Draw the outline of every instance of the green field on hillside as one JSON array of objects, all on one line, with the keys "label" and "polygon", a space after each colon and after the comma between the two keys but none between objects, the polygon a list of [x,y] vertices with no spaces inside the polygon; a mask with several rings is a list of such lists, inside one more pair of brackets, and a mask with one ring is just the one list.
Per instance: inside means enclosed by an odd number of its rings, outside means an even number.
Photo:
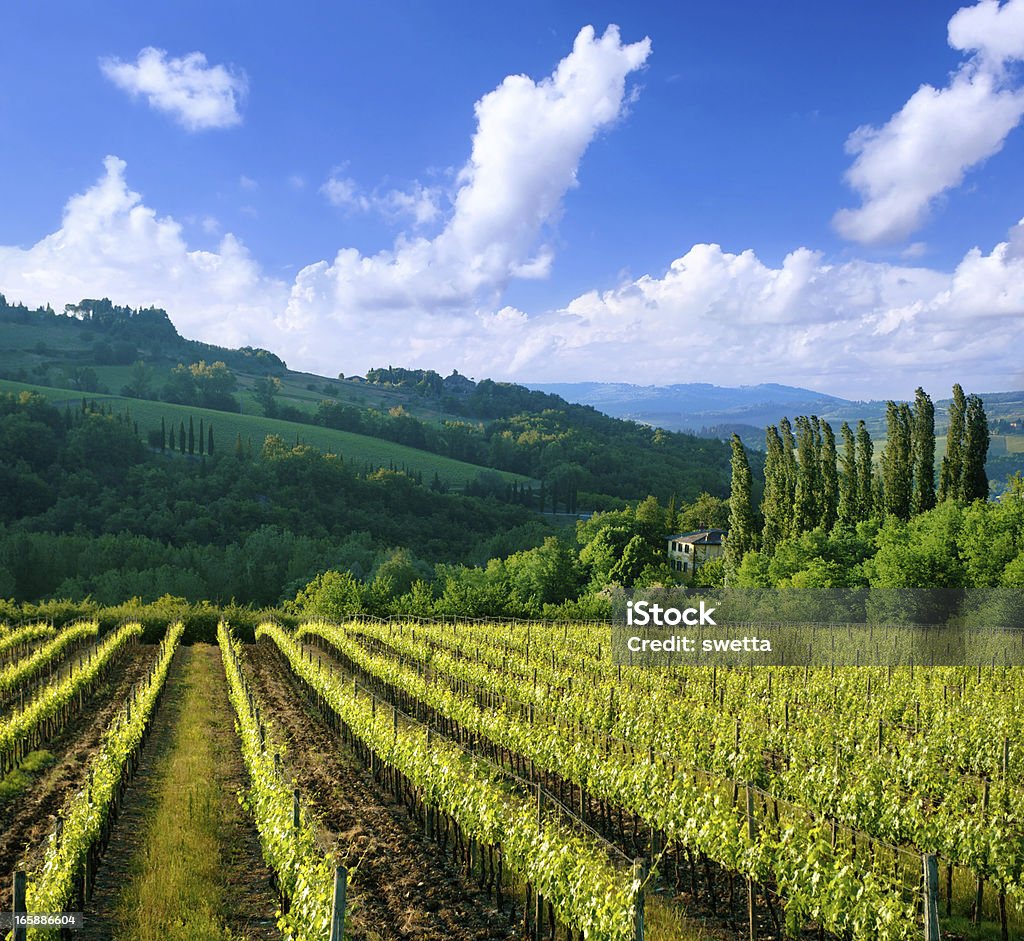
[{"label": "green field on hillside", "polygon": [[278,435],[290,446],[298,441],[324,451],[341,455],[343,460],[360,471],[366,466],[402,469],[421,473],[425,484],[429,484],[435,474],[450,487],[460,488],[483,471],[495,474],[508,481],[528,481],[527,477],[506,472],[495,471],[384,440],[344,431],[262,417],[125,397],[79,392],[0,379],[0,391],[10,392],[33,391],[45,396],[51,403],[63,407],[67,402],[73,407],[79,406],[83,398],[112,407],[115,413],[127,408],[138,427],[140,436],[146,441],[149,431],[159,428],[162,417],[170,430],[172,421],[176,426],[183,421],[186,426],[191,415],[197,431],[199,419],[214,427],[215,448],[223,453],[233,451],[238,434],[246,444],[251,439],[254,450],[258,451],[267,435]]}]

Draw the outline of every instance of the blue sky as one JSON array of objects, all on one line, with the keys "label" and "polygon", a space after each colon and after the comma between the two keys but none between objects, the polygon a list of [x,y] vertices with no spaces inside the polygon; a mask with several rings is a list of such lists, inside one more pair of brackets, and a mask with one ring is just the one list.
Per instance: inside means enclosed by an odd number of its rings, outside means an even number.
[{"label": "blue sky", "polygon": [[978,392],[1024,387],[1024,131],[1024,0],[985,0],[972,7],[932,2],[829,4],[516,3],[264,4],[7,4],[0,13],[6,76],[0,91],[0,293],[35,305],[106,295],[122,304],[165,306],[183,334],[215,342],[261,345],[281,353],[293,368],[350,374],[388,363],[523,381],[594,379],[656,383],[706,380],[728,385],[772,380],[860,398],[909,395],[918,383],[941,396],[955,380]]}]

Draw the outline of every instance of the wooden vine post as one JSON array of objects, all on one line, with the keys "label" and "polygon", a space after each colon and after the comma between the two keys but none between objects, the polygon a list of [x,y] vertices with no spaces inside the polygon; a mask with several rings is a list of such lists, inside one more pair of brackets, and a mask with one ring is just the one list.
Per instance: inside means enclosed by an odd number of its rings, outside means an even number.
[{"label": "wooden vine post", "polygon": [[[18,870],[13,873],[13,912],[15,916],[26,913],[26,886],[27,876],[25,870]],[[27,927],[23,924],[19,926],[15,920],[13,935],[14,941],[27,941]]]},{"label": "wooden vine post", "polygon": [[[982,912],[984,897],[984,875],[979,873],[977,879],[974,911],[972,920],[975,925],[980,924],[982,917]],[[988,809],[990,797],[990,786],[989,781],[986,777],[983,782],[982,788],[981,811],[983,818]]]},{"label": "wooden vine post", "polygon": [[939,878],[937,856],[933,854],[923,854],[924,891],[925,941],[940,941],[941,936],[939,926],[938,901],[938,884]]},{"label": "wooden vine post", "polygon": [[[749,941],[756,941],[757,937],[756,910],[756,900],[753,876],[747,875]],[[757,838],[757,825],[754,814],[754,794],[748,783],[745,788],[746,808],[748,838],[753,845]]]},{"label": "wooden vine post", "polygon": [[644,884],[647,877],[648,868],[646,862],[641,858],[636,858],[633,863],[633,879],[638,882],[638,888],[634,904],[634,928],[633,941],[644,941],[645,929],[645,897]]},{"label": "wooden vine post", "polygon": [[[536,941],[540,941],[541,935],[541,922],[543,909],[542,904],[542,900],[539,888],[535,888],[534,897],[534,937]],[[537,792],[537,825],[539,834],[543,835],[544,831],[543,821],[544,805],[544,798],[543,789],[539,780],[536,786]]]},{"label": "wooden vine post", "polygon": [[343,865],[335,868],[332,904],[332,910],[330,936],[330,941],[343,941],[344,933],[347,879],[347,870]]}]

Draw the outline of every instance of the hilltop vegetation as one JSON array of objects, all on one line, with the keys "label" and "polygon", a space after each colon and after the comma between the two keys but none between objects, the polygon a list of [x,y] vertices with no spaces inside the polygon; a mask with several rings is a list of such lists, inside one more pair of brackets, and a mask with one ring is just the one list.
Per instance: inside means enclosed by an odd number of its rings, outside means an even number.
[{"label": "hilltop vegetation", "polygon": [[[229,350],[181,338],[162,309],[135,310],[101,299],[66,306],[64,316],[47,307],[34,310],[10,304],[0,294],[0,377],[38,386],[217,410],[237,417],[218,419],[222,445],[227,443],[223,431],[262,444],[258,429],[339,452],[360,465],[407,467],[446,486],[466,487],[480,472],[439,462],[439,457],[499,472],[503,483],[528,488],[532,506],[537,510],[567,512],[619,506],[652,493],[662,499],[693,500],[703,491],[724,497],[728,486],[728,448],[722,443],[611,418],[592,409],[509,383],[475,382],[455,373],[445,379],[431,370],[375,369],[363,377],[331,379],[290,371],[279,357],[262,349]],[[150,406],[131,407],[143,438],[155,431],[161,415]],[[372,448],[366,437],[417,450],[420,456]],[[292,426],[244,424],[245,415]],[[337,432],[361,436],[362,440],[338,439]],[[495,489],[484,478],[482,489]]]},{"label": "hilltop vegetation", "polygon": [[440,493],[418,484],[408,473],[381,469],[363,475],[336,457],[270,436],[254,456],[228,449],[188,461],[150,452],[123,415],[55,409],[38,395],[0,395],[0,488],[6,496],[0,508],[0,596],[27,599],[54,596],[78,599],[90,596],[109,604],[135,596],[152,599],[166,593],[199,599],[272,603],[332,565],[369,577],[390,559],[396,547],[407,546],[414,571],[429,575],[435,562],[479,561],[539,541],[551,529],[527,509],[488,499]]}]

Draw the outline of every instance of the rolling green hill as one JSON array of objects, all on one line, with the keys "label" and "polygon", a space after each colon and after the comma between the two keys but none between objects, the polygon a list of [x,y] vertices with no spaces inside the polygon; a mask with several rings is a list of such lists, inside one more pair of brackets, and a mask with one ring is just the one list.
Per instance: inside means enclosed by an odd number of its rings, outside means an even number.
[{"label": "rolling green hill", "polygon": [[[534,492],[524,500],[542,511],[565,512],[612,508],[653,495],[662,500],[694,500],[704,491],[723,498],[729,489],[729,447],[718,440],[671,432],[604,415],[595,409],[517,385],[394,367],[369,370],[365,377],[324,377],[293,371],[273,352],[250,348],[230,349],[181,338],[165,310],[121,307],[104,298],[67,305],[63,316],[50,308],[29,309],[0,297],[0,379],[42,387],[51,401],[111,396],[102,400],[117,411],[129,407],[143,441],[164,422],[198,420],[201,407],[217,411],[215,415],[201,414],[205,424],[213,423],[218,447],[233,447],[238,436],[257,451],[268,433],[340,454],[355,468],[407,468],[429,484],[439,480],[447,486],[524,502],[520,485],[529,480]],[[189,407],[187,414],[164,403]]]},{"label": "rolling green hill", "polygon": [[530,482],[527,476],[497,471],[379,439],[343,431],[248,414],[240,414],[113,395],[86,393],[0,379],[0,391],[9,392],[31,391],[41,394],[55,406],[78,408],[83,399],[112,408],[115,413],[127,410],[138,426],[140,436],[146,441],[150,430],[159,430],[163,418],[168,429],[183,423],[187,428],[190,416],[197,430],[200,419],[214,428],[215,445],[218,450],[234,449],[238,436],[246,446],[250,443],[258,451],[267,435],[278,435],[286,444],[303,443],[341,456],[344,461],[358,469],[392,468],[421,474],[425,483],[429,484],[436,474],[447,487],[461,488],[484,472],[498,474],[506,481]]}]

